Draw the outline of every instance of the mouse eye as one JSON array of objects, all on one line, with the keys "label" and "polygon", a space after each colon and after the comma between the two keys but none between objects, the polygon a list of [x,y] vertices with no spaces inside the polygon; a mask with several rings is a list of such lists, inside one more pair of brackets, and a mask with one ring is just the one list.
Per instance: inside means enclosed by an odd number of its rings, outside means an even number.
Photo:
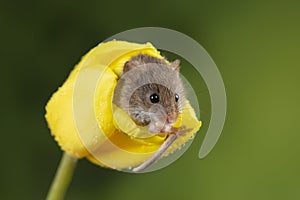
[{"label": "mouse eye", "polygon": [[153,103],[158,103],[159,101],[159,96],[155,93],[150,96],[150,101]]},{"label": "mouse eye", "polygon": [[179,95],[177,94],[175,94],[175,100],[177,103],[179,99]]}]

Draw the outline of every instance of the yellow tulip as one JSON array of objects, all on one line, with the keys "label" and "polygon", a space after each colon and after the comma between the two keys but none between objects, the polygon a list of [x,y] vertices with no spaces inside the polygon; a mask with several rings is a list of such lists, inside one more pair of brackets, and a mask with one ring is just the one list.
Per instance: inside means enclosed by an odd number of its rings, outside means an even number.
[{"label": "yellow tulip", "polygon": [[[133,43],[122,41],[112,41],[101,43],[86,54],[72,72],[64,83],[52,96],[46,106],[46,114],[45,116],[52,134],[59,145],[69,156],[76,158],[87,158],[94,163],[101,166],[112,168],[120,170],[140,165],[148,159],[157,151],[167,138],[167,134],[159,134],[147,137],[140,137],[141,132],[127,114],[117,109],[113,109],[112,101],[114,89],[121,74],[123,69],[124,63],[134,56],[140,53],[147,54],[155,57],[162,58],[159,51],[153,47],[150,43],[142,44]],[[73,101],[76,82],[79,73],[84,70],[88,78],[89,74],[101,74],[96,86],[94,97],[93,111],[87,114],[88,117],[82,117],[86,125],[85,129],[79,131],[76,125],[76,121],[74,117],[74,109]],[[175,140],[162,156],[166,156],[182,146],[190,139],[194,137],[195,133],[200,129],[201,123],[197,118],[194,111],[188,101],[174,126],[180,127],[184,127],[189,131]],[[93,125],[90,121],[94,116],[99,129],[93,127]],[[79,97],[84,99],[86,95],[84,92]]]}]

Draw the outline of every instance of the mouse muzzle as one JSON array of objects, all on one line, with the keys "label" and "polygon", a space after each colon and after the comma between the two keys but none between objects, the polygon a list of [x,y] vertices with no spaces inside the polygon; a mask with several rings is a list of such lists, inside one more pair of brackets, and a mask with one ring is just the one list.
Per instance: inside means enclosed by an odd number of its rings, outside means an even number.
[{"label": "mouse muzzle", "polygon": [[166,111],[162,105],[158,104],[157,104],[153,106],[152,106],[149,111],[151,121],[148,126],[149,126],[149,131],[153,133],[167,133],[171,131],[172,129],[172,125],[177,121],[178,115],[175,113],[166,112]]}]

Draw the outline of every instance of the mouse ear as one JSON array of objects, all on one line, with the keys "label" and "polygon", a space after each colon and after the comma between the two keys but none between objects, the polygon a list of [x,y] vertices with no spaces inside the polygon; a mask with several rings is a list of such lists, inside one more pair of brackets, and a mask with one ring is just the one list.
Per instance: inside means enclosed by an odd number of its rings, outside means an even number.
[{"label": "mouse ear", "polygon": [[176,59],[176,60],[170,63],[171,68],[174,70],[179,71],[180,60]]},{"label": "mouse ear", "polygon": [[136,67],[140,64],[136,61],[134,60],[130,60],[126,62],[123,69],[123,73],[127,73],[125,72],[129,71],[135,67]]}]

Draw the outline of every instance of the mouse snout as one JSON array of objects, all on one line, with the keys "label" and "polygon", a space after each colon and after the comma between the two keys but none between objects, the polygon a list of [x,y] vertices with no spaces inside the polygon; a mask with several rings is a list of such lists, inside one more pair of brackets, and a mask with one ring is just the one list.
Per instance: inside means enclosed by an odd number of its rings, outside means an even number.
[{"label": "mouse snout", "polygon": [[170,124],[174,123],[175,121],[175,119],[168,116],[166,119],[166,122]]},{"label": "mouse snout", "polygon": [[174,112],[170,112],[172,113],[168,113],[166,118],[166,122],[170,124],[172,124],[176,122],[177,118],[177,114]]},{"label": "mouse snout", "polygon": [[178,115],[174,109],[166,109],[161,105],[154,105],[156,106],[152,106],[149,111],[151,120],[152,122],[157,123],[163,125],[163,124],[170,125],[174,124],[177,121]]},{"label": "mouse snout", "polygon": [[165,123],[165,122],[167,119],[167,113],[162,105],[157,104],[157,105],[152,106],[149,110],[151,121],[156,122],[158,122]]}]

